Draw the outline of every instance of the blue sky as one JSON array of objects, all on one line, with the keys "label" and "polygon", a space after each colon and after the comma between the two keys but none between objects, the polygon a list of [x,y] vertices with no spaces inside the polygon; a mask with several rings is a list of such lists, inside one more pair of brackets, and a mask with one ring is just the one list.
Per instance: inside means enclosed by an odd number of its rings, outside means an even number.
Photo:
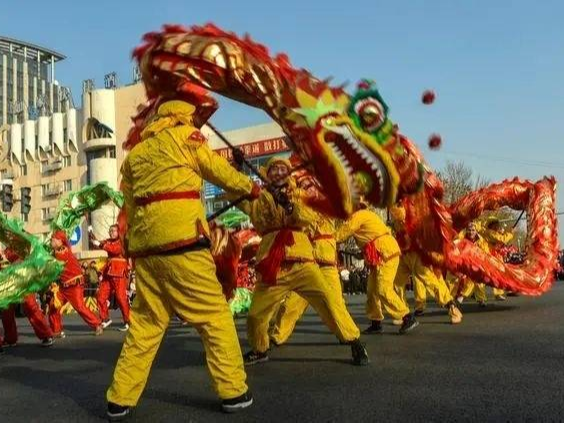
[{"label": "blue sky", "polygon": [[[494,181],[517,175],[536,179],[547,173],[564,180],[564,24],[564,1],[547,1],[419,0],[394,2],[351,0],[344,2],[289,0],[277,2],[243,0],[233,1],[207,0],[114,1],[102,0],[95,2],[30,0],[3,4],[0,20],[0,33],[59,50],[68,57],[57,69],[57,79],[64,85],[70,85],[77,101],[83,79],[94,78],[100,87],[105,73],[116,71],[122,83],[131,81],[130,51],[138,44],[143,33],[157,29],[164,23],[201,24],[209,21],[240,34],[247,32],[274,52],[287,52],[295,66],[306,67],[319,77],[333,76],[335,82],[348,81],[352,83],[363,77],[374,78],[391,108],[391,115],[405,133],[418,143],[432,166],[439,169],[448,160],[463,160],[478,173]],[[268,121],[263,113],[229,102],[222,102],[223,106],[213,119],[216,125],[225,130]],[[429,152],[425,141],[431,132],[439,132],[443,138],[443,148],[438,152]],[[435,106],[425,108],[418,99],[426,87],[435,90],[438,97]]]}]

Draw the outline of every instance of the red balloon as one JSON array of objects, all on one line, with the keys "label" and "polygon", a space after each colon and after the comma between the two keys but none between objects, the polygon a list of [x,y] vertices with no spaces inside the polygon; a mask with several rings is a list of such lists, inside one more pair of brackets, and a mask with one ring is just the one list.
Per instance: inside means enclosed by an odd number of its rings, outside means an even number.
[{"label": "red balloon", "polygon": [[442,141],[442,139],[440,135],[438,134],[433,134],[429,137],[428,142],[428,144],[429,148],[433,150],[437,150],[441,147]]},{"label": "red balloon", "polygon": [[428,105],[432,104],[435,100],[436,96],[433,90],[427,90],[425,91],[424,91],[421,99],[423,103],[423,104]]}]

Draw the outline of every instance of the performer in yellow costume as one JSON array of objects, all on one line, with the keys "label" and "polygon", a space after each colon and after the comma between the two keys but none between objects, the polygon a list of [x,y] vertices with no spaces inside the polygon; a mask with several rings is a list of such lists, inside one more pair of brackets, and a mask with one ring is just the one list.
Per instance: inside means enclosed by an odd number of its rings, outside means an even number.
[{"label": "performer in yellow costume", "polygon": [[[464,276],[463,277],[454,278],[453,292],[457,292],[457,302],[462,303],[464,299],[473,295],[480,306],[485,307],[487,301],[486,286],[482,283],[475,282]],[[475,222],[468,223],[468,227],[459,234],[460,239],[464,238],[478,245],[484,251],[489,252],[489,248],[488,244],[482,236],[480,236],[477,230],[477,226]]]},{"label": "performer in yellow costume", "polygon": [[[318,212],[316,219],[308,229],[308,234],[312,243],[314,260],[318,265],[329,289],[334,295],[336,301],[342,301],[345,308],[340,278],[337,266],[337,252],[335,236],[335,224],[334,220]],[[271,341],[276,345],[280,345],[286,342],[291,335],[297,322],[302,316],[310,304],[303,298],[295,292],[291,292],[282,303],[278,311],[275,324],[270,334]],[[311,178],[305,177],[298,180],[298,184],[300,188],[307,192],[309,188],[313,185]]]},{"label": "performer in yellow costume", "polygon": [[[507,232],[497,217],[491,217],[481,224],[476,226],[478,233],[484,238],[488,245],[490,252],[501,260],[503,260],[503,255],[502,250],[513,238],[513,233]],[[493,288],[493,293],[496,300],[501,301],[505,301],[506,299],[505,291],[503,289]]]},{"label": "performer in yellow costume", "polygon": [[396,275],[395,285],[403,290],[411,277],[414,285],[415,301],[416,310],[414,315],[423,315],[426,305],[426,295],[428,290],[434,297],[436,302],[439,306],[448,308],[448,311],[452,324],[459,324],[462,320],[462,313],[455,303],[454,299],[441,274],[431,267],[424,264],[420,255],[413,249],[408,235],[405,228],[405,209],[400,205],[390,208],[396,237],[399,242],[402,253]]},{"label": "performer in yellow costume", "polygon": [[152,118],[148,116],[142,125],[141,140],[126,157],[121,171],[127,221],[126,247],[128,255],[135,260],[136,282],[136,297],[131,310],[131,323],[107,394],[109,419],[116,421],[125,418],[131,407],[136,405],[144,388],[154,359],[172,315],[176,315],[197,329],[204,345],[208,367],[214,388],[221,399],[223,411],[232,412],[252,405],[252,396],[248,390],[242,355],[233,319],[216,275],[214,262],[210,253],[209,230],[200,195],[204,179],[238,195],[248,195],[256,199],[260,190],[249,178],[233,169],[227,161],[212,151],[194,123],[196,119],[201,123],[207,121],[201,115],[214,113],[204,106],[216,102],[206,95],[203,99],[198,96],[190,103],[177,100],[161,102]]},{"label": "performer in yellow costume", "polygon": [[372,267],[368,280],[366,313],[371,322],[371,326],[366,329],[363,333],[382,333],[382,321],[384,317],[382,309],[395,320],[403,320],[399,332],[403,335],[420,325],[411,313],[407,304],[397,291],[394,282],[400,259],[400,249],[396,240],[391,234],[390,228],[386,226],[377,214],[367,208],[367,204],[361,201],[359,208],[338,230],[336,236],[338,242],[343,242],[353,235],[358,245],[363,251],[365,265]]},{"label": "performer in yellow costume", "polygon": [[262,239],[256,256],[258,277],[247,322],[248,339],[252,349],[244,357],[247,364],[268,361],[269,339],[268,329],[270,321],[280,302],[292,291],[298,293],[314,308],[331,330],[342,341],[351,345],[352,359],[354,365],[365,365],[369,363],[367,353],[359,339],[360,333],[342,301],[338,301],[331,289],[325,282],[322,274],[314,260],[312,245],[305,231],[318,216],[304,204],[304,195],[289,179],[291,165],[288,160],[278,157],[274,157],[267,163],[265,172],[270,183],[269,191],[263,189],[258,200],[244,202],[240,206],[243,211],[250,216],[252,222]]}]

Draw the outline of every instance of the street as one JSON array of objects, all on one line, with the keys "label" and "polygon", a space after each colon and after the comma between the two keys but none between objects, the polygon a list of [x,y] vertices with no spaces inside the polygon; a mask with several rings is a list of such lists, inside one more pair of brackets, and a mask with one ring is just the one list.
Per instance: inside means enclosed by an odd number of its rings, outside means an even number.
[{"label": "street", "polygon": [[[558,281],[551,292],[539,298],[513,297],[502,303],[491,300],[487,308],[481,309],[473,302],[463,304],[464,320],[460,326],[450,326],[447,314],[430,303],[418,329],[408,336],[397,336],[397,327],[386,321],[385,334],[364,337],[372,363],[367,367],[355,367],[349,364],[350,348],[339,344],[310,308],[287,345],[272,350],[270,362],[248,368],[248,381],[255,398],[255,405],[242,413],[229,416],[221,413],[204,364],[203,349],[195,330],[173,323],[163,342],[145,392],[131,420],[135,422],[177,422],[370,421],[559,421],[563,419],[564,368],[564,284]],[[65,318],[67,338],[60,340],[50,349],[39,348],[26,319],[18,319],[21,343],[0,356],[0,408],[3,422],[103,422],[106,408],[105,393],[125,334],[109,329],[98,339],[75,315]],[[368,324],[363,312],[365,296],[348,296],[349,310],[362,329]],[[244,319],[236,319],[243,350],[247,350]],[[120,324],[120,316],[113,312],[114,325]]]}]

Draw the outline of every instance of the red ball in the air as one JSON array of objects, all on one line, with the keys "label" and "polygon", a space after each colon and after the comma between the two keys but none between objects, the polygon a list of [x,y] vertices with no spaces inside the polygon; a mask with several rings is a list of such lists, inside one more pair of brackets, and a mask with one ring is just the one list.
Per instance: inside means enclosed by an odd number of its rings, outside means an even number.
[{"label": "red ball in the air", "polygon": [[428,105],[432,104],[435,100],[436,96],[433,90],[427,90],[423,92],[421,100],[423,104]]},{"label": "red ball in the air", "polygon": [[437,150],[441,147],[442,141],[442,137],[438,134],[433,134],[429,137],[428,141],[428,145],[431,150]]}]

